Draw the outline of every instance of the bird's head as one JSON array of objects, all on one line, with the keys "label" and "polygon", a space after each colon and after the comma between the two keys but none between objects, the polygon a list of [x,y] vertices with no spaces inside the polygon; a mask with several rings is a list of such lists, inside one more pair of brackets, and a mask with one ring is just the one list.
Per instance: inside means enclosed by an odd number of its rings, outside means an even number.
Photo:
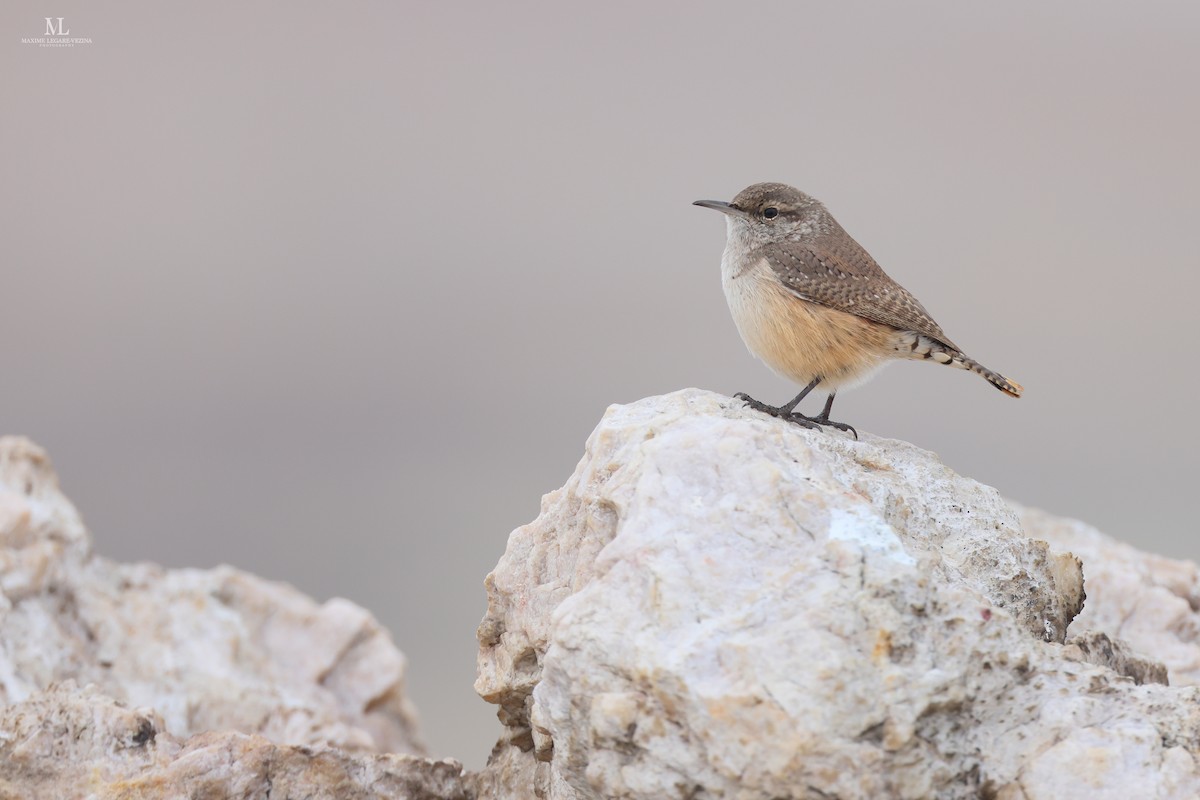
[{"label": "bird's head", "polygon": [[750,186],[738,193],[731,202],[705,200],[695,201],[695,205],[720,211],[726,215],[730,243],[737,241],[750,248],[781,241],[794,241],[829,232],[836,224],[827,210],[818,200],[790,186],[780,183],[759,183]]}]

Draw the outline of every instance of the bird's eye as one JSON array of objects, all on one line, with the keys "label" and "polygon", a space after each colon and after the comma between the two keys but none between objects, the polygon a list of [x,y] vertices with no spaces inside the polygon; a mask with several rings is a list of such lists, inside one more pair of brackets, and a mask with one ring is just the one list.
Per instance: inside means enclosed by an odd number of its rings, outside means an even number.
[{"label": "bird's eye", "polygon": [[762,215],[765,219],[772,219],[778,216],[779,210],[775,207],[769,207],[763,210]]}]

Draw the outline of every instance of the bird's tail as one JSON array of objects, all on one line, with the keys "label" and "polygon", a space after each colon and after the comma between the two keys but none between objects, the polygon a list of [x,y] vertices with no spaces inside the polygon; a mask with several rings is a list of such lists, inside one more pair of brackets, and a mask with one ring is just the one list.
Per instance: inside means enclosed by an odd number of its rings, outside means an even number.
[{"label": "bird's tail", "polygon": [[998,389],[1012,397],[1021,397],[1024,388],[1019,384],[989,369],[946,342],[912,331],[901,333],[894,346],[902,358],[928,360],[954,367],[968,370],[981,376]]},{"label": "bird's tail", "polygon": [[950,362],[942,362],[954,366],[966,369],[981,376],[998,389],[1008,395],[1018,398],[1023,394],[1023,388],[1020,384],[1013,381],[1000,374],[985,367],[980,363],[960,352],[949,351],[944,354],[951,357]]}]

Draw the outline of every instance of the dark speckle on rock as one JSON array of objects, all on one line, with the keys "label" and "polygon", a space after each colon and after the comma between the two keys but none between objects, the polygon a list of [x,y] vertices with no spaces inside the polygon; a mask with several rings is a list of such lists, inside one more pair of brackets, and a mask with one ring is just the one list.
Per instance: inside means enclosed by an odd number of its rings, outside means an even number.
[{"label": "dark speckle on rock", "polygon": [[143,717],[138,720],[138,727],[132,738],[133,746],[143,746],[155,739],[157,732],[151,720],[147,718]]}]

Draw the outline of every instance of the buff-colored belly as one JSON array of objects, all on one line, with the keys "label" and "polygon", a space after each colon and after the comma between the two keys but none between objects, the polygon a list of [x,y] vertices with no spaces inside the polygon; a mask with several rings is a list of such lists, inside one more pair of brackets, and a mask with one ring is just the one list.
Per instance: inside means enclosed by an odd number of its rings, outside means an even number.
[{"label": "buff-colored belly", "polygon": [[777,373],[803,386],[819,375],[823,388],[834,389],[863,381],[894,355],[895,331],[890,327],[803,300],[784,288],[775,277],[769,266],[762,262],[737,275],[726,272],[723,276],[725,292],[736,325],[748,349]]}]

